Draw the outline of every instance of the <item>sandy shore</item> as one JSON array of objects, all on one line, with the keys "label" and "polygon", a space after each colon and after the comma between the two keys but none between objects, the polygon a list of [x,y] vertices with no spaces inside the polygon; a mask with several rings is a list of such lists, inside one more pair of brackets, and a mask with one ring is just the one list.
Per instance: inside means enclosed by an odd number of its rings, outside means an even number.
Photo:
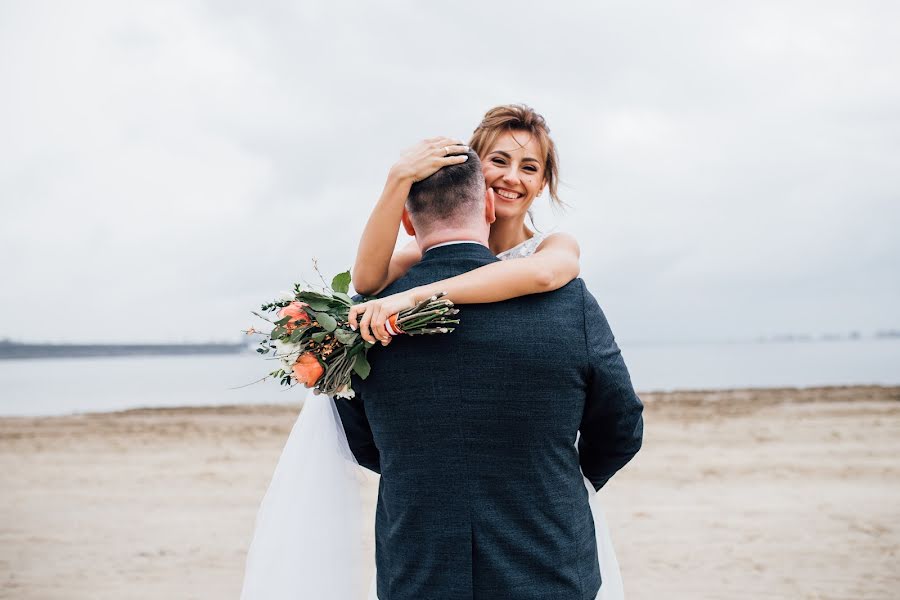
[{"label": "sandy shore", "polygon": [[[647,406],[644,450],[601,492],[630,600],[758,598],[775,599],[891,599],[900,594],[900,387],[831,388],[641,394]],[[147,410],[55,418],[0,418],[0,599],[237,599],[256,510],[296,414],[296,406]]]}]

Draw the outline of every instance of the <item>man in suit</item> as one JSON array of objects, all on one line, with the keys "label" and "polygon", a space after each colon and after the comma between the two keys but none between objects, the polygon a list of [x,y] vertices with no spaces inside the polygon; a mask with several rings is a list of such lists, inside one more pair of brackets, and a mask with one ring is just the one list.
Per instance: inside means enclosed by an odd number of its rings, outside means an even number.
[{"label": "man in suit", "polygon": [[[388,347],[373,347],[369,354],[371,373],[365,381],[354,376],[355,399],[334,399],[352,451],[361,465],[381,474],[376,515],[377,596],[382,600],[594,600],[601,585],[594,525],[581,472],[598,490],[640,449],[643,429],[642,406],[603,313],[581,279],[576,279],[557,291],[488,304],[462,306],[459,326],[451,334],[394,338]],[[387,295],[451,277],[498,260],[486,246],[493,215],[493,194],[485,188],[479,158],[471,150],[466,163],[448,166],[412,187],[404,216],[423,252],[421,261],[381,293]]]}]

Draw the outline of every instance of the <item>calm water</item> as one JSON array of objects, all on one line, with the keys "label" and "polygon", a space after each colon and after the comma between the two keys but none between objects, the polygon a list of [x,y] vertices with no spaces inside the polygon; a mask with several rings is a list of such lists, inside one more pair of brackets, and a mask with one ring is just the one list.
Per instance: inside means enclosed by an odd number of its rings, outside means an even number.
[{"label": "calm water", "polygon": [[[227,389],[257,380],[276,364],[250,353],[243,355],[95,358],[52,360],[0,360],[0,415],[53,415],[83,412],[111,411],[137,407],[204,406],[231,404],[298,403],[306,392],[299,388],[284,390],[271,381],[236,390]],[[623,352],[636,388],[640,391],[745,387],[767,387],[857,384],[900,384],[900,339],[791,343],[623,345]]]}]

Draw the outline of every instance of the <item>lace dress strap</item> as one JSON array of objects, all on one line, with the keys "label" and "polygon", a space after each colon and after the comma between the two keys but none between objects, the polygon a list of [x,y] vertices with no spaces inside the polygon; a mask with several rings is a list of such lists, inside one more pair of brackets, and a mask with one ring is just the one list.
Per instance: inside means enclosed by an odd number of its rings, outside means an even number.
[{"label": "lace dress strap", "polygon": [[550,234],[544,233],[535,233],[532,237],[528,239],[516,246],[498,254],[497,258],[501,260],[505,260],[530,256],[535,253],[537,249],[543,241]]}]

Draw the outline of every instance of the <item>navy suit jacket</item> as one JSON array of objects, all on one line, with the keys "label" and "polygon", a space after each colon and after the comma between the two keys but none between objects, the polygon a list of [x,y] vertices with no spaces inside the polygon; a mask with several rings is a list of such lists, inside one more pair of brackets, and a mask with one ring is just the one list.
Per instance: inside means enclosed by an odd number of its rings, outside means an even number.
[{"label": "navy suit jacket", "polygon": [[[642,435],[642,407],[603,312],[580,278],[558,290],[497,303],[461,306],[459,327],[450,334],[396,337],[387,348],[376,346],[370,350],[371,375],[364,381],[354,376],[355,399],[335,399],[353,453],[361,465],[381,474],[376,515],[377,592],[380,600],[594,600],[601,584],[594,526],[581,471],[599,489],[640,450]],[[382,292],[386,295],[460,274],[497,260],[487,247],[467,242],[430,249],[407,274]]]}]

